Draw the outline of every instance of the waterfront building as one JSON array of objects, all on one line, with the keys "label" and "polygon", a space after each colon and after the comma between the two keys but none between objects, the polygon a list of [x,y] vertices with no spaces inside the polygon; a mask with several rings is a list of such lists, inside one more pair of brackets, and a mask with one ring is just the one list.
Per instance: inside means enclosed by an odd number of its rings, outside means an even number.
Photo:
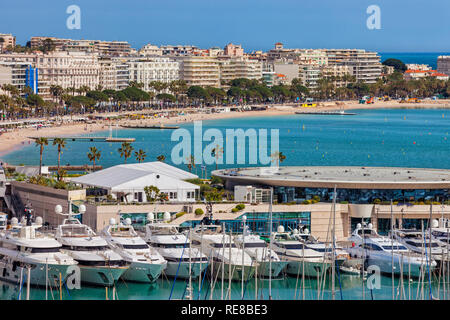
[{"label": "waterfront building", "polygon": [[138,51],[138,54],[142,56],[161,56],[163,53],[162,49],[155,45],[148,43]]},{"label": "waterfront building", "polygon": [[324,49],[328,57],[328,63],[332,65],[347,66],[349,69],[351,75],[355,76],[356,81],[367,83],[374,83],[381,77],[382,69],[382,65],[380,62],[380,56],[376,52],[372,52],[361,49]]},{"label": "waterfront building", "polygon": [[163,57],[153,56],[151,57],[129,58],[127,62],[129,71],[129,81],[135,81],[144,85],[143,90],[148,91],[152,90],[150,84],[154,81],[159,81],[164,83],[168,83],[180,79],[180,62],[168,57]]},{"label": "waterfront building", "polygon": [[180,62],[180,79],[185,80],[188,86],[208,86],[215,87],[219,88],[221,86],[220,79],[220,71],[219,60],[214,57],[192,56],[180,56],[175,59]]},{"label": "waterfront building", "polygon": [[220,81],[223,87],[227,83],[234,79],[241,78],[245,78],[255,80],[259,80],[263,78],[262,69],[262,64],[260,61],[247,59],[242,56],[237,56],[229,58],[229,57],[219,59],[220,75]]},{"label": "waterfront building", "polygon": [[47,54],[36,54],[36,65],[39,70],[40,84],[39,94],[45,98],[50,98],[50,86],[55,85],[60,85],[63,89],[70,88],[79,88],[83,86],[88,86],[91,90],[95,90],[99,85],[100,66],[97,55],[84,52],[51,52]]},{"label": "waterfront building", "polygon": [[[392,208],[396,226],[420,228],[422,220],[426,224],[429,218],[431,204],[433,203],[433,218],[441,218],[444,211],[449,213],[450,187],[450,170],[399,168],[343,167],[280,167],[278,168],[250,168],[228,169],[213,171],[212,175],[224,179],[227,190],[234,190],[236,196],[245,201],[241,194],[243,190],[254,188],[262,190],[273,188],[274,196],[277,205],[285,207],[286,212],[293,212],[292,208],[302,207],[311,221],[311,231],[317,235],[324,235],[328,224],[322,225],[314,223],[316,214],[324,216],[326,205],[331,212],[335,186],[337,189],[337,220],[341,229],[339,232],[341,237],[346,237],[358,222],[364,221],[370,221],[377,227],[379,232],[384,233],[388,231],[390,222],[391,200],[393,204]],[[252,198],[247,196],[248,204]]]},{"label": "waterfront building", "polygon": [[262,77],[264,82],[268,87],[272,87],[274,85],[275,81],[275,76],[274,65],[265,61],[261,61],[262,63]]},{"label": "waterfront building", "polygon": [[4,34],[0,33],[0,53],[4,52],[8,47],[14,48],[16,45],[16,37],[11,34]]},{"label": "waterfront building", "polygon": [[344,79],[346,79],[346,75],[350,75],[351,74],[350,70],[348,66],[340,65],[325,65],[321,67],[320,66],[321,73],[321,77],[328,79],[332,82],[335,87],[343,87],[347,85],[349,83]]},{"label": "waterfront building", "polygon": [[450,75],[450,56],[439,56],[437,62],[437,72],[440,73],[447,74],[445,75]]},{"label": "waterfront building", "polygon": [[107,89],[116,90],[122,90],[128,87],[129,83],[129,66],[126,59],[121,58],[107,57],[100,57],[99,62],[100,67],[99,78],[99,85],[103,90]]},{"label": "waterfront building", "polygon": [[38,69],[33,67],[31,64],[24,62],[0,62],[0,86],[4,84],[11,84],[21,91],[26,87],[30,87],[34,94],[38,93],[39,74]]},{"label": "waterfront building", "polygon": [[92,188],[86,192],[88,193],[109,195],[113,198],[121,202],[132,203],[144,203],[151,200],[146,198],[145,187],[154,186],[158,188],[160,192],[166,194],[168,202],[195,202],[196,196],[199,190],[198,186],[183,180],[199,178],[198,176],[161,162],[148,162],[146,163],[119,165],[115,166],[73,179],[72,182],[83,186]]},{"label": "waterfront building", "polygon": [[318,87],[318,81],[321,77],[322,72],[320,67],[318,64],[312,63],[303,63],[298,65],[299,69],[299,75],[298,77],[301,81],[303,85],[310,89],[314,89]]},{"label": "waterfront building", "polygon": [[278,84],[291,84],[292,80],[300,77],[300,68],[298,64],[291,62],[288,63],[279,61],[280,62],[274,62],[273,64],[273,68],[275,75],[283,75],[280,77],[275,77],[275,85]]}]

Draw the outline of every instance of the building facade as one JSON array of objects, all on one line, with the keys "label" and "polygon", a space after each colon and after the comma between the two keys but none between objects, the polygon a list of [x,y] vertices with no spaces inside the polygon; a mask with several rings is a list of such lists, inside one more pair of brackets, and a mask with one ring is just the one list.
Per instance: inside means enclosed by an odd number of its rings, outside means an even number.
[{"label": "building facade", "polygon": [[188,86],[208,86],[215,87],[219,88],[221,86],[220,77],[220,68],[219,61],[214,57],[192,56],[186,56],[182,57],[178,57],[177,59],[180,63],[180,79],[185,80]]},{"label": "building facade", "polygon": [[437,72],[442,73],[448,75],[450,75],[450,56],[439,56],[437,62]]},{"label": "building facade", "polygon": [[129,72],[129,81],[135,81],[144,85],[143,90],[148,91],[152,90],[150,83],[154,81],[159,81],[164,83],[168,83],[180,79],[180,62],[167,57],[162,57],[152,56],[154,57],[138,58],[131,58],[127,61]]}]

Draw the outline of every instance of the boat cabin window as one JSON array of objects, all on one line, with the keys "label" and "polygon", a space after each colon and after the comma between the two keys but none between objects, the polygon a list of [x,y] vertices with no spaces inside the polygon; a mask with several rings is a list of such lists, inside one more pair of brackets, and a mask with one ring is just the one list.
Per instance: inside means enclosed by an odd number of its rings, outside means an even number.
[{"label": "boat cabin window", "polygon": [[390,250],[399,251],[397,250],[407,251],[407,248],[401,245],[393,245],[395,246],[388,245],[384,245],[381,247],[385,250]]},{"label": "boat cabin window", "polygon": [[303,244],[284,244],[282,245],[285,249],[292,250],[299,249],[303,249]]},{"label": "boat cabin window", "polygon": [[[222,247],[228,248],[230,247],[230,243],[224,243],[226,244],[220,243],[215,243],[211,245],[215,248],[224,248]],[[231,245],[232,248],[236,248],[236,246],[233,242]]]},{"label": "boat cabin window", "polygon": [[108,249],[108,246],[73,246],[63,245],[62,249],[77,251],[104,251]]},{"label": "boat cabin window", "polygon": [[360,246],[364,249],[378,251],[382,251],[383,249],[379,246],[375,244],[373,244],[367,243],[369,244],[364,244]]},{"label": "boat cabin window", "polygon": [[69,225],[65,226],[62,226],[61,229],[63,238],[64,237],[70,237],[89,236],[90,233],[88,227],[83,225]]},{"label": "boat cabin window", "polygon": [[254,243],[245,243],[244,246],[246,248],[265,248],[267,247],[266,243],[262,242],[258,242]]},{"label": "boat cabin window", "polygon": [[152,246],[157,247],[170,249],[175,248],[184,248],[185,246],[184,242],[183,244],[165,244],[157,243],[153,243]]},{"label": "boat cabin window", "polygon": [[121,246],[125,249],[135,249],[133,250],[142,249],[147,249],[150,247],[146,244],[124,244]]},{"label": "boat cabin window", "polygon": [[32,253],[58,253],[60,250],[60,248],[56,247],[57,248],[53,247],[54,248],[27,248],[27,252],[28,251]]},{"label": "boat cabin window", "polygon": [[[429,248],[430,244],[427,240],[427,243],[425,244],[422,242],[408,241],[406,241],[407,244],[413,246],[420,248],[424,247],[424,245],[426,245],[427,248]],[[436,248],[439,247],[439,244],[435,242],[431,242],[431,246],[432,248]]]}]

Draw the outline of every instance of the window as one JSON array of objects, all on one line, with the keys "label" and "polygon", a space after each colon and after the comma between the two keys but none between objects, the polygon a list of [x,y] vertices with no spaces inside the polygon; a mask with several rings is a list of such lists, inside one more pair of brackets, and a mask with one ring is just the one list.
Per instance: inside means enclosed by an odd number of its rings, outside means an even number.
[{"label": "window", "polygon": [[149,248],[147,244],[140,244],[134,245],[124,244],[121,246],[125,249],[135,249],[133,250],[142,249],[147,249]]}]

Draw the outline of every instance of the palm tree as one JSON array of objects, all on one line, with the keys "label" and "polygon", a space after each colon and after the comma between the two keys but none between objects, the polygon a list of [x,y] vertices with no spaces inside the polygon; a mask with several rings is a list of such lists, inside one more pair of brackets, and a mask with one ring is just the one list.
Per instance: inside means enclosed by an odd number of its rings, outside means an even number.
[{"label": "palm tree", "polygon": [[63,149],[66,147],[66,140],[63,138],[55,138],[53,141],[53,145],[57,145],[58,157],[57,165],[58,175],[58,180],[62,179],[61,178],[59,174],[60,168],[60,158],[62,150]]},{"label": "palm tree", "polygon": [[164,162],[166,158],[164,155],[159,155],[158,157],[157,155],[157,160],[161,162]]},{"label": "palm tree", "polygon": [[187,164],[187,166],[189,170],[189,172],[192,172],[192,168],[193,168],[197,167],[195,165],[195,159],[193,155],[190,155],[192,156],[186,158]]},{"label": "palm tree", "polygon": [[145,160],[146,156],[147,156],[144,150],[140,149],[138,151],[134,153],[135,155],[136,160],[140,163]]},{"label": "palm tree", "polygon": [[40,159],[39,172],[39,176],[41,176],[42,172],[42,162],[44,147],[48,145],[48,139],[44,137],[40,137],[42,138],[37,138],[35,141],[36,146],[40,146]]},{"label": "palm tree", "polygon": [[124,158],[124,163],[126,164],[128,158],[130,158],[134,149],[129,142],[124,142],[118,150],[120,154],[120,156]]},{"label": "palm tree", "polygon": [[93,162],[93,171],[95,171],[95,167],[96,161],[100,159],[101,155],[101,152],[95,147],[90,147],[90,152],[87,153],[88,159]]},{"label": "palm tree", "polygon": [[277,151],[279,152],[273,152],[275,153],[271,154],[272,162],[276,162],[277,164],[277,166],[286,159],[286,156],[282,154],[284,153]]},{"label": "palm tree", "polygon": [[222,156],[224,151],[222,147],[220,145],[216,145],[216,146],[212,151],[212,156],[215,157],[216,170],[218,170],[218,161]]}]

